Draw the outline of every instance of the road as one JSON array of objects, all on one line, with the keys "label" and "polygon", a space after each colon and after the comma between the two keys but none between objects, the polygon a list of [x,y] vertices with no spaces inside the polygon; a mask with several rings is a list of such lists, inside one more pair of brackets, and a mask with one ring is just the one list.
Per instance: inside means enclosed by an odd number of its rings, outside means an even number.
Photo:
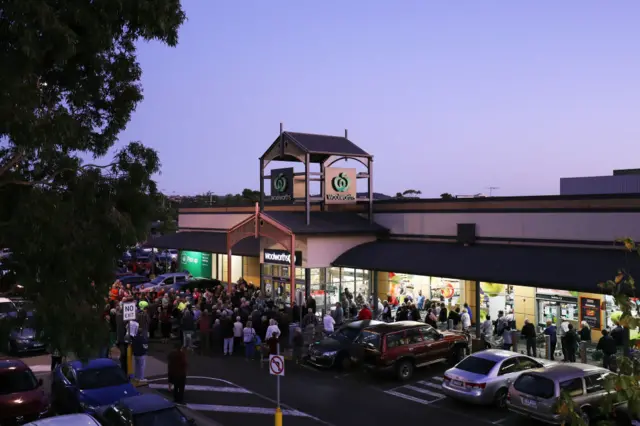
[{"label": "road", "polygon": [[[289,426],[338,426],[364,423],[394,426],[400,419],[403,423],[420,424],[427,422],[441,422],[448,425],[480,425],[523,426],[537,424],[510,413],[501,411],[493,407],[479,407],[456,401],[442,394],[440,387],[447,365],[441,364],[417,371],[413,379],[405,383],[373,376],[359,371],[345,373],[300,365],[287,361],[280,392],[283,423]],[[189,409],[221,426],[272,426],[274,421],[273,415],[277,400],[276,377],[269,374],[267,363],[249,362],[240,357],[208,357],[189,355],[188,386],[184,397]],[[48,386],[49,355],[21,357]],[[149,378],[150,388],[169,397],[166,376],[162,368],[155,370]],[[159,363],[166,359],[167,347],[153,344],[150,355]]]}]

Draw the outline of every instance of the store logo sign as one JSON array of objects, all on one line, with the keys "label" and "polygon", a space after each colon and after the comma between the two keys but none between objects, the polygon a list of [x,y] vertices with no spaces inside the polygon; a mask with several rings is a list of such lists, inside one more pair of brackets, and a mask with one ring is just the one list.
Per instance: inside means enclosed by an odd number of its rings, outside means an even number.
[{"label": "store logo sign", "polygon": [[324,181],[325,179],[325,188],[324,201],[328,204],[351,204],[356,202],[357,195],[356,188],[356,169],[344,168],[327,168],[325,171]]},{"label": "store logo sign", "polygon": [[183,255],[181,259],[182,263],[185,264],[192,264],[196,265],[199,263],[199,259],[196,257],[192,257],[188,255]]},{"label": "store logo sign", "polygon": [[271,173],[271,192],[270,201],[282,204],[290,204],[294,202],[293,189],[293,179],[294,175],[293,168],[286,168],[282,169],[274,169]]},{"label": "store logo sign", "polygon": [[[283,250],[269,249],[264,249],[264,263],[272,264],[287,265],[291,265],[291,253],[287,251]],[[301,251],[296,251],[294,255],[294,262],[295,266],[302,266],[302,255]]]}]

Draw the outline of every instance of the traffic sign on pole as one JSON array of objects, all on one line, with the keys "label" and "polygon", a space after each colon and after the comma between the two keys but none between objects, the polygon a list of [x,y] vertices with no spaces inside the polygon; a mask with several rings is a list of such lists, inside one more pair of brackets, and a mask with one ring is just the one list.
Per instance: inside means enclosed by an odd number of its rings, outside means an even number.
[{"label": "traffic sign on pole", "polygon": [[280,355],[269,355],[269,369],[271,375],[281,376],[285,376],[285,368],[284,357]]},{"label": "traffic sign on pole", "polygon": [[131,321],[136,319],[136,306],[135,302],[126,302],[128,303],[123,303],[123,320],[126,321]]}]

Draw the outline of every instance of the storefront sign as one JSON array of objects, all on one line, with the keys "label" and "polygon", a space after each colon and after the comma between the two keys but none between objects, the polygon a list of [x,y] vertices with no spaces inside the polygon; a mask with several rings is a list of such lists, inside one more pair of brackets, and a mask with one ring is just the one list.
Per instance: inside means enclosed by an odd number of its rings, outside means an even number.
[{"label": "storefront sign", "polygon": [[[269,249],[264,249],[264,263],[283,265],[291,265],[291,253],[285,250]],[[302,266],[302,252],[296,250],[294,260],[295,266]]]},{"label": "storefront sign", "polygon": [[189,272],[193,277],[212,278],[211,253],[207,253],[191,251],[182,251],[180,254],[180,263],[179,270]]},{"label": "storefront sign", "polygon": [[537,293],[536,298],[540,300],[548,300],[561,302],[576,303],[576,297],[568,296],[564,296],[548,294],[538,294]]},{"label": "storefront sign", "polygon": [[348,204],[355,203],[357,196],[356,173],[356,169],[350,168],[327,168],[325,171],[325,202],[328,204]]},{"label": "storefront sign", "polygon": [[597,298],[580,297],[580,321],[586,321],[592,329],[601,329],[601,313],[600,306],[601,300]]},{"label": "storefront sign", "polygon": [[284,168],[282,169],[275,169],[271,171],[271,192],[270,201],[274,202],[274,203],[289,204],[293,203],[294,199],[294,168]]}]

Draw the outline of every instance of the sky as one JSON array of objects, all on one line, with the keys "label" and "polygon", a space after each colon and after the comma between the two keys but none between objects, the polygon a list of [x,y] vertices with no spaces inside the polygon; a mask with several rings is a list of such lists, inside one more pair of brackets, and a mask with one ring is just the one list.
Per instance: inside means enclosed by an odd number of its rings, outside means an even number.
[{"label": "sky", "polygon": [[163,165],[158,186],[168,194],[235,193],[245,188],[259,189],[259,158],[278,135],[281,121],[288,131],[340,135],[348,128],[350,140],[374,156],[374,191],[391,194],[408,189],[422,190],[423,197],[436,197],[445,192],[459,195],[482,193],[508,196],[558,194],[560,177],[609,175],[613,169],[640,167],[640,3],[636,0],[609,2],[568,0],[561,2],[546,0],[536,2],[411,0],[183,0],[188,19],[180,31],[179,45],[173,49],[157,42],[139,44],[145,98],[120,138],[121,145],[135,139],[158,150]]}]

